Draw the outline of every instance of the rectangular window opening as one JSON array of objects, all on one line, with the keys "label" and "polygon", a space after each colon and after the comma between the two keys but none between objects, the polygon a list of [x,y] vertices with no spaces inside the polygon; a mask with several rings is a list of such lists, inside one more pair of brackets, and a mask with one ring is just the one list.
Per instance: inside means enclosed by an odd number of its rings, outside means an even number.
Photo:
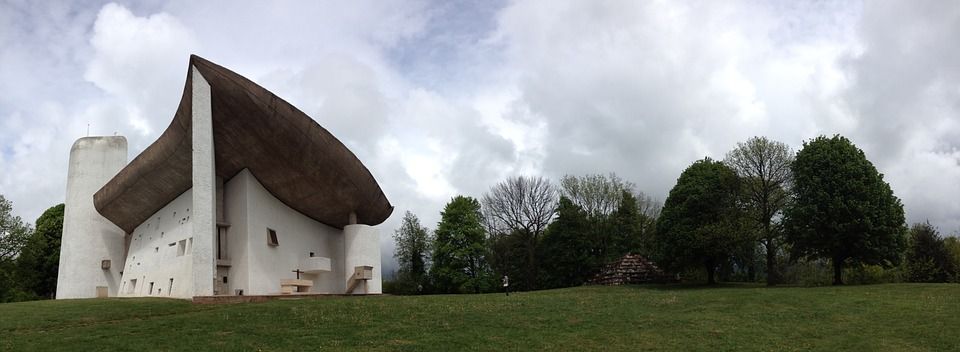
[{"label": "rectangular window opening", "polygon": [[227,232],[227,228],[222,226],[218,226],[217,243],[217,259],[225,260],[228,259]]},{"label": "rectangular window opening", "polygon": [[184,255],[186,248],[186,240],[180,240],[179,242],[178,240],[177,252],[177,256],[179,257]]},{"label": "rectangular window opening", "polygon": [[150,282],[149,284],[149,288],[148,295],[153,295],[154,283],[155,282]]},{"label": "rectangular window opening", "polygon": [[268,234],[267,239],[267,241],[268,245],[273,246],[278,246],[279,244],[277,234],[275,230],[268,228],[267,229]]},{"label": "rectangular window opening", "polygon": [[174,280],[175,279],[171,278],[169,279],[168,290],[168,297],[171,294],[172,290],[172,288]]}]

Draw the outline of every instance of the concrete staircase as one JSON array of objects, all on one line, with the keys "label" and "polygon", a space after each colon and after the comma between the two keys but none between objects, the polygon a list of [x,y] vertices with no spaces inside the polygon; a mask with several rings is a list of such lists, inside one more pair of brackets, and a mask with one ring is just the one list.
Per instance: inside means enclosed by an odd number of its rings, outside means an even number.
[{"label": "concrete staircase", "polygon": [[368,288],[367,281],[372,279],[372,266],[356,266],[353,274],[348,282],[348,286],[345,294],[353,294],[357,287],[362,283],[364,284],[364,294],[369,293]]}]

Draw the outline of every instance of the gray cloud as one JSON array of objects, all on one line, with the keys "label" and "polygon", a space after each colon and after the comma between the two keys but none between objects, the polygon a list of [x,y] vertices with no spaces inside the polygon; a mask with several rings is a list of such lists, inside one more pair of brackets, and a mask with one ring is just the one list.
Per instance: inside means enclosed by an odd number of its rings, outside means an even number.
[{"label": "gray cloud", "polygon": [[692,161],[707,155],[718,159],[737,142],[754,135],[766,135],[799,148],[802,141],[823,134],[846,134],[865,150],[904,201],[910,222],[930,220],[949,233],[960,228],[960,174],[957,144],[960,49],[948,44],[960,30],[957,5],[944,3],[926,6],[882,3],[854,4],[835,3],[795,4],[715,3],[691,5],[683,3],[624,3],[598,2],[560,4],[529,2],[511,4],[501,14],[496,38],[508,44],[510,67],[519,72],[515,85],[520,92],[518,100],[547,125],[543,173],[554,175],[615,171],[655,196],[664,197],[680,171]]},{"label": "gray cloud", "polygon": [[50,205],[63,201],[67,156],[71,142],[86,133],[127,135],[134,156],[154,140],[170,121],[182,88],[188,52],[195,52],[251,78],[301,108],[345,142],[370,169],[398,210],[381,228],[385,258],[393,249],[389,236],[406,210],[414,211],[429,228],[436,224],[442,205],[457,193],[478,196],[503,177],[518,174],[558,176],[572,174],[615,172],[662,200],[683,168],[705,155],[720,159],[735,143],[754,135],[765,135],[799,148],[802,141],[820,134],[844,133],[864,149],[904,201],[910,222],[928,219],[947,233],[960,229],[960,48],[951,44],[960,31],[959,6],[946,2],[917,4],[828,2],[808,3],[656,3],[601,1],[559,3],[552,1],[444,3],[392,1],[221,4],[180,0],[142,3],[5,2],[0,9],[0,193],[13,201],[16,213],[31,221]]},{"label": "gray cloud", "polygon": [[953,3],[939,2],[911,4],[882,1],[866,7],[858,29],[862,51],[848,57],[843,66],[852,78],[852,83],[844,93],[844,97],[857,121],[857,128],[851,132],[903,200],[910,220],[916,222],[929,220],[947,233],[960,230],[960,47],[953,44],[960,29],[960,7]]}]

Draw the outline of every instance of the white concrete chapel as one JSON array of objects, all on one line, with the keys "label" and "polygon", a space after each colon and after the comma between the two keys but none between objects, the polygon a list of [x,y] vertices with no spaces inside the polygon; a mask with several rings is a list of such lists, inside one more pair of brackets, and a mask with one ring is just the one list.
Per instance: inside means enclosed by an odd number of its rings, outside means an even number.
[{"label": "white concrete chapel", "polygon": [[151,296],[185,298],[222,295],[328,294],[381,294],[381,270],[378,226],[394,211],[374,177],[353,153],[309,116],[250,80],[200,57],[191,56],[182,98],[172,122],[159,138],[127,164],[127,142],[123,136],[85,137],[75,141],[70,153],[64,223],[57,290],[57,299],[72,298]]}]

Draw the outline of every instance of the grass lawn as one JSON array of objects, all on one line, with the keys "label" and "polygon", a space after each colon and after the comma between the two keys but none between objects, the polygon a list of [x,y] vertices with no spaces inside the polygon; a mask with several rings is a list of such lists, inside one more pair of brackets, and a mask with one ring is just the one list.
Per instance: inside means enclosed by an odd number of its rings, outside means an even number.
[{"label": "grass lawn", "polygon": [[163,299],[111,299],[51,301],[0,304],[0,350],[164,350],[187,351],[220,350],[434,350],[443,351],[466,350],[733,350],[815,350],[894,351],[960,350],[960,284],[895,284],[861,286],[806,288],[769,288],[754,286],[724,286],[711,288],[684,286],[586,287],[525,293],[473,295],[346,297],[220,305],[194,305],[186,301]]}]

